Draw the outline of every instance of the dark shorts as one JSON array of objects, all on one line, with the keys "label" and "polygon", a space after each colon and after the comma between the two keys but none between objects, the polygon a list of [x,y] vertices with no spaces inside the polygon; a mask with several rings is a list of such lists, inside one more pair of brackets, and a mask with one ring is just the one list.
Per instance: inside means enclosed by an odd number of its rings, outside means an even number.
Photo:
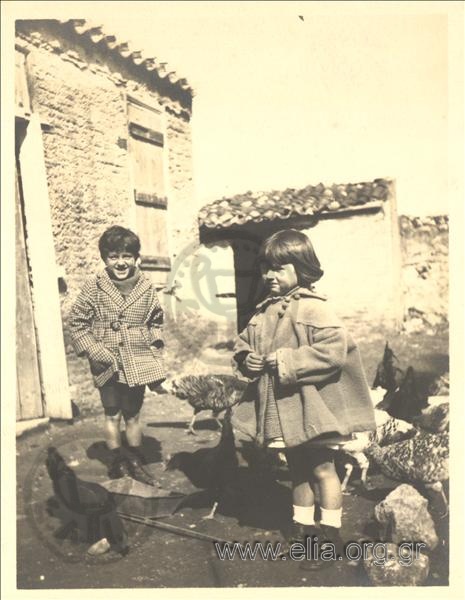
[{"label": "dark shorts", "polygon": [[120,411],[127,417],[131,418],[139,413],[143,403],[145,389],[145,385],[143,386],[129,387],[128,385],[111,380],[99,389],[102,404],[107,415],[113,415]]},{"label": "dark shorts", "polygon": [[331,448],[324,445],[312,445],[311,442],[305,442],[297,446],[285,449],[284,451],[287,459],[290,464],[300,465],[312,469],[323,463],[329,462],[329,463],[333,462],[336,454],[336,451]]}]

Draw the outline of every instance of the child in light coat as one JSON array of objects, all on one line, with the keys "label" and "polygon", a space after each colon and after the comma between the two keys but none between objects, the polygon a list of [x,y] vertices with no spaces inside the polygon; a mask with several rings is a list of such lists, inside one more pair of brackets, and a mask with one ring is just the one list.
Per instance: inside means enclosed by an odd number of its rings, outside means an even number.
[{"label": "child in light coat", "polygon": [[[70,312],[69,323],[72,344],[77,354],[88,358],[95,385],[99,390],[105,416],[105,438],[112,455],[109,477],[116,478],[129,474],[146,484],[153,485],[153,480],[143,465],[143,456],[140,449],[142,438],[142,432],[139,419],[146,384],[154,390],[165,378],[162,357],[163,341],[161,331],[163,319],[163,312],[153,285],[137,267],[140,251],[140,239],[131,231],[118,225],[105,230],[99,241],[100,254],[105,266],[103,270],[86,281]],[[125,422],[128,450],[122,448],[120,425],[123,418]]]},{"label": "child in light coat", "polygon": [[[331,541],[340,553],[343,545],[338,531],[341,527],[342,501],[341,484],[334,465],[334,450],[329,447],[348,440],[353,432],[375,430],[374,412],[367,383],[357,346],[324,297],[315,291],[312,285],[324,275],[311,243],[306,234],[292,229],[277,232],[264,242],[261,253],[262,275],[270,294],[257,307],[255,313],[236,341],[233,360],[236,372],[251,382],[241,403],[234,410],[233,424],[265,446],[284,449],[292,478],[293,520],[289,541],[302,540],[308,536],[316,536]],[[319,498],[321,513],[320,530],[315,529],[315,490]],[[310,568],[330,565],[329,561],[313,560]]]}]

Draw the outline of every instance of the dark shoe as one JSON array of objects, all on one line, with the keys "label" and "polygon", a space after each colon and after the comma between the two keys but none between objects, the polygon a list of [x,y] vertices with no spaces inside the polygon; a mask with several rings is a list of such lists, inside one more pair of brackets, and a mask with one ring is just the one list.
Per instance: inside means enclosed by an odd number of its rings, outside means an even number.
[{"label": "dark shoe", "polygon": [[118,537],[118,539],[114,539],[110,540],[112,550],[119,553],[122,556],[126,556],[129,552],[129,548],[128,535],[124,529]]},{"label": "dark shoe", "polygon": [[112,451],[113,456],[112,461],[109,467],[108,472],[108,476],[112,479],[116,479],[124,477],[130,475],[130,471],[125,457],[119,449]]},{"label": "dark shoe", "polygon": [[293,521],[291,528],[286,538],[289,545],[295,542],[305,544],[307,537],[318,535],[317,528],[313,525],[306,525]]},{"label": "dark shoe", "polygon": [[300,563],[299,568],[305,571],[314,571],[328,568],[337,564],[339,560],[338,557],[338,552],[335,544],[335,551],[331,547],[325,546],[325,542],[329,542],[327,533],[325,533],[313,526],[311,533],[307,534],[309,539],[306,539],[304,543],[305,547],[305,558]]},{"label": "dark shoe", "polygon": [[[304,558],[300,560],[299,568],[306,571],[320,570],[332,566],[335,560],[324,560],[321,556],[321,546],[320,541],[321,535],[319,530],[313,525],[303,525],[296,522],[293,522],[289,536],[286,538],[289,545],[287,549],[289,551],[291,546],[295,543],[303,544],[305,551]],[[299,547],[299,556],[302,556],[301,549]]]},{"label": "dark shoe", "polygon": [[345,558],[345,548],[344,543],[340,535],[340,529],[338,528],[322,524],[320,524],[320,544],[324,544],[325,542],[329,542],[334,545],[335,551],[338,557],[342,557],[343,561]]},{"label": "dark shoe", "polygon": [[154,486],[155,482],[154,480],[148,471],[144,469],[143,464],[143,458],[139,450],[135,448],[128,449],[127,458],[127,463],[129,467],[131,477],[136,480],[141,482],[147,485]]}]

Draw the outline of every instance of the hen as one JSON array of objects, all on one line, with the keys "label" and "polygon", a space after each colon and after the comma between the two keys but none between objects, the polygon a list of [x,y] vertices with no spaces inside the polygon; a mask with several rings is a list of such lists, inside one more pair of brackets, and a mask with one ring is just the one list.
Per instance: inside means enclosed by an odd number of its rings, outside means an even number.
[{"label": "hen", "polygon": [[439,492],[447,510],[448,503],[441,483],[449,478],[449,434],[448,430],[435,433],[420,429],[414,437],[382,448],[376,443],[371,444],[366,452],[380,468],[383,474],[392,479],[414,484],[423,484],[426,488]]},{"label": "hen", "polygon": [[205,410],[211,410],[216,421],[221,426],[218,420],[218,416],[223,410],[236,404],[241,398],[247,384],[230,375],[217,374],[219,375],[187,375],[179,379],[176,379],[171,382],[171,390],[174,395],[181,400],[187,400],[194,410],[193,416],[188,427],[188,432],[195,435],[194,424],[196,418],[199,413]]},{"label": "hen", "polygon": [[50,447],[47,452],[46,467],[53,486],[54,496],[48,503],[49,512],[64,522],[57,535],[63,537],[76,530],[79,538],[94,545],[87,551],[93,555],[111,548],[125,555],[128,551],[127,535],[119,517],[116,512],[116,505],[112,496],[106,489],[95,483],[82,480],[77,477],[72,469],[68,467],[56,448]]},{"label": "hen", "polygon": [[427,396],[418,391],[414,369],[410,366],[407,370],[405,376],[397,389],[387,392],[383,400],[377,407],[388,412],[392,417],[408,421],[410,422],[414,416],[420,415],[422,409],[427,406]]},{"label": "hen", "polygon": [[213,519],[217,509],[227,498],[236,493],[236,488],[238,468],[238,461],[236,453],[234,434],[231,423],[231,408],[227,408],[223,422],[221,437],[218,445],[213,448],[202,448],[192,453],[184,452],[177,453],[171,458],[166,466],[166,470],[181,470],[198,489],[207,490],[213,502],[213,506],[210,513],[203,519]]},{"label": "hen", "polygon": [[[354,439],[340,445],[337,449],[343,453],[355,459],[361,471],[361,484],[367,489],[367,474],[370,464],[365,452],[372,443],[376,443],[382,446],[403,440],[415,435],[416,431],[413,425],[402,420],[390,417],[385,411],[375,409],[375,418],[377,426],[376,430],[368,432],[358,432],[354,434]],[[353,466],[349,461],[345,465],[346,474],[341,485],[342,491],[345,492],[351,475],[353,470]]]},{"label": "hen", "polygon": [[389,346],[388,342],[386,342],[383,357],[377,367],[375,378],[372,385],[373,388],[381,387],[388,391],[394,391],[399,386],[404,374],[402,370],[394,364],[397,358]]}]

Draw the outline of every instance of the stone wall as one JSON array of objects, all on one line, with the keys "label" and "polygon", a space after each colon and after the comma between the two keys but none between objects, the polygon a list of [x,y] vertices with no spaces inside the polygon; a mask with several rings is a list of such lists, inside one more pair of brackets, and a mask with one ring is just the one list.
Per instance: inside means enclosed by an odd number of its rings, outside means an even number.
[{"label": "stone wall", "polygon": [[435,327],[448,321],[449,266],[448,260],[449,225],[447,216],[419,217],[399,216],[399,223],[401,238],[402,262],[402,287],[404,302],[404,310],[405,326],[408,331],[420,330],[425,326]]},{"label": "stone wall", "polygon": [[26,67],[33,112],[38,113],[44,125],[43,139],[54,240],[61,296],[61,304],[69,378],[73,399],[81,409],[95,405],[98,398],[85,360],[76,358],[70,344],[66,324],[69,310],[85,279],[101,267],[97,244],[99,237],[105,228],[116,223],[125,224],[136,231],[135,208],[129,170],[126,92],[137,93],[137,97],[149,105],[164,106],[166,126],[166,140],[168,220],[171,259],[175,256],[181,240],[196,243],[196,210],[193,195],[190,114],[184,107],[160,93],[145,81],[136,79],[127,67],[111,57],[99,55],[99,50],[88,46],[77,46],[69,36],[60,37],[61,30],[26,24],[19,27],[18,40],[27,53]]}]

